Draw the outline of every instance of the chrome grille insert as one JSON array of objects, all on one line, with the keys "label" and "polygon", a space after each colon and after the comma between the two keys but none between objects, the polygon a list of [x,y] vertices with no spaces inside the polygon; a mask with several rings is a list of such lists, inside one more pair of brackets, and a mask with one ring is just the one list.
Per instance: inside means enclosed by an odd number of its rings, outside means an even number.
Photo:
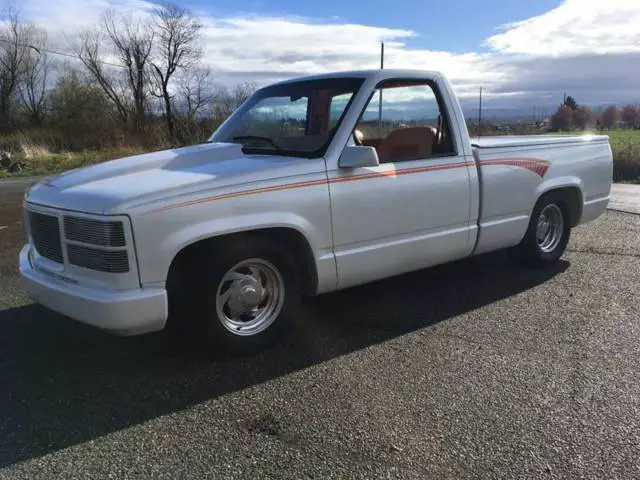
[{"label": "chrome grille insert", "polygon": [[124,247],[126,243],[123,225],[122,221],[101,221],[83,218],[68,216],[64,216],[64,229],[65,239],[99,246],[118,247]]},{"label": "chrome grille insert", "polygon": [[126,250],[110,251],[105,251],[88,247],[72,244],[67,244],[67,257],[70,264],[85,268],[110,273],[127,273],[129,269],[128,255]]},{"label": "chrome grille insert", "polygon": [[29,213],[29,219],[31,234],[36,251],[43,257],[61,264],[63,263],[63,258],[58,217],[31,211]]}]

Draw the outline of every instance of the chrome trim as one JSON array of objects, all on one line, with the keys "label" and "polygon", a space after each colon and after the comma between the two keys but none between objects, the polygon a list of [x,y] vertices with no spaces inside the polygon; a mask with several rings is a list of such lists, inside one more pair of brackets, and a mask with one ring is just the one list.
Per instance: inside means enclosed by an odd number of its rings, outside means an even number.
[{"label": "chrome trim", "polygon": [[[129,217],[125,215],[102,215],[58,209],[24,201],[25,219],[28,219],[28,212],[34,212],[58,217],[60,226],[60,236],[63,246],[63,264],[51,261],[34,252],[33,258],[34,268],[51,274],[62,275],[67,278],[77,279],[80,284],[113,290],[122,290],[140,287],[140,281],[131,225]],[[124,247],[113,247],[90,244],[66,239],[63,217],[71,217],[94,222],[116,222],[121,223],[125,241]],[[122,252],[122,258],[126,255],[127,263],[126,270],[119,261],[109,272],[110,268],[97,269],[88,267],[92,266],[88,262],[76,261],[75,265],[69,258],[68,249],[69,244],[104,252],[107,256],[117,252]],[[25,225],[28,233],[27,239],[30,245],[34,245],[29,225]]]}]

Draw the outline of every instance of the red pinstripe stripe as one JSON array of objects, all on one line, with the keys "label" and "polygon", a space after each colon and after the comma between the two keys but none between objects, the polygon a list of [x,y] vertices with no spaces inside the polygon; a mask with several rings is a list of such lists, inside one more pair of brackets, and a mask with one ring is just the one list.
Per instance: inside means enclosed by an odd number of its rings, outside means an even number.
[{"label": "red pinstripe stripe", "polygon": [[300,182],[294,182],[287,184],[253,189],[242,191],[216,195],[201,199],[184,202],[178,204],[166,206],[151,212],[156,213],[182,207],[211,202],[226,199],[256,194],[263,193],[314,186],[353,181],[376,178],[393,177],[409,174],[440,170],[444,170],[465,167],[469,164],[465,162],[457,162],[453,163],[418,167],[407,168],[398,170],[394,169],[378,172],[371,172],[363,174],[340,177],[334,177],[328,180],[325,179]]},{"label": "red pinstripe stripe", "polygon": [[467,162],[455,162],[457,163],[440,164],[436,165],[399,169],[391,169],[379,172],[371,172],[363,174],[329,178],[329,184],[347,182],[366,179],[388,177],[394,177],[408,174],[421,173],[432,171],[460,168],[468,166]]},{"label": "red pinstripe stripe", "polygon": [[546,173],[550,166],[550,162],[541,159],[524,157],[504,157],[506,158],[482,160],[480,162],[481,166],[496,165],[512,166],[527,169],[535,173],[542,178]]},{"label": "red pinstripe stripe", "polygon": [[[322,179],[299,182],[294,182],[286,184],[215,195],[201,199],[184,202],[160,208],[151,213],[155,213],[183,207],[243,196],[322,185],[378,178],[395,177],[403,175],[461,168],[473,165],[473,163],[463,162],[448,163],[399,169],[391,169],[382,171],[330,178],[330,180]],[[512,158],[480,160],[481,166],[498,165],[513,166],[528,169],[541,177],[545,175],[550,165],[548,161],[532,158],[517,158]]]}]

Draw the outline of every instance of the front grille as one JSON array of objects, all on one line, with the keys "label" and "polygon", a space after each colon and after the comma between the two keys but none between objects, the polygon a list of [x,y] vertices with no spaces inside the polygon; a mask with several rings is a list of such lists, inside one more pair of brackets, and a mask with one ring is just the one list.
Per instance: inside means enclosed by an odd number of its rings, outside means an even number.
[{"label": "front grille", "polygon": [[[56,215],[27,210],[26,212],[29,232],[35,249],[39,255],[56,262],[107,273],[126,273],[130,271],[129,258],[123,220],[104,220],[68,215],[60,218]],[[61,236],[60,221],[63,227]]]},{"label": "front grille", "polygon": [[69,240],[101,246],[118,247],[124,247],[126,244],[123,223],[120,221],[101,221],[76,217],[64,216],[64,230],[65,238]]},{"label": "front grille", "polygon": [[105,251],[88,247],[72,244],[67,244],[67,255],[69,263],[80,267],[110,273],[125,273],[129,271],[129,264],[127,252],[125,250],[111,251]]},{"label": "front grille", "polygon": [[39,255],[46,258],[59,263],[63,263],[62,248],[60,234],[58,217],[34,212],[29,212],[29,219],[31,234],[35,248]]}]

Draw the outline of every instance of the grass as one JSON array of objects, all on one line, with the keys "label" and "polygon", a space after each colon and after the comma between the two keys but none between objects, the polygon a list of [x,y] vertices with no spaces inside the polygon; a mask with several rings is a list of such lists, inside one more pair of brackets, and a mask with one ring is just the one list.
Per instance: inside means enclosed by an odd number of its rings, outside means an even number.
[{"label": "grass", "polygon": [[614,162],[614,169],[613,180],[617,182],[640,183],[640,130],[611,130],[601,132],[609,136]]},{"label": "grass", "polygon": [[24,154],[20,156],[23,164],[23,171],[19,173],[9,173],[4,170],[0,169],[0,178],[9,177],[46,175],[53,174],[118,158],[142,153],[145,151],[140,147],[116,147],[97,150],[86,150],[74,152],[68,152],[52,153],[41,147],[33,147],[23,148]]},{"label": "grass", "polygon": [[[10,174],[0,168],[0,178],[5,177],[40,175],[52,174],[113,159],[141,153],[145,151],[142,147],[114,147],[95,150],[87,150],[71,152],[50,152],[45,146],[23,139],[13,151],[22,159],[24,166],[23,172]],[[640,183],[640,130],[605,130],[599,133],[609,135],[614,161],[614,171],[613,178],[615,182]],[[572,132],[568,134],[579,134],[579,132]]]}]

